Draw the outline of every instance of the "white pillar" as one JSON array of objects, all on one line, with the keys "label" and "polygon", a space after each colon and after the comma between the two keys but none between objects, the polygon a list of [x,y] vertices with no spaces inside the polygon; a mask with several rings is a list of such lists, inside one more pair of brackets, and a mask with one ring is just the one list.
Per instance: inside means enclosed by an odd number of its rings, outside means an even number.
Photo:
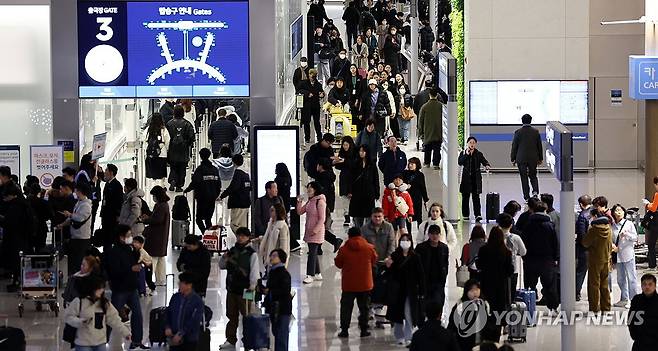
[{"label": "white pillar", "polygon": [[[429,16],[430,26],[436,37],[438,38],[438,32],[436,27],[437,25],[437,21],[439,20],[437,17],[437,0],[429,0]],[[437,52],[435,45],[432,45],[432,52],[435,56]]]},{"label": "white pillar", "polygon": [[411,55],[411,62],[409,66],[409,83],[411,90],[411,94],[415,95],[418,93],[419,81],[418,61],[419,43],[419,21],[417,16],[411,18],[411,43],[410,47]]},{"label": "white pillar", "polygon": [[[573,188],[573,182],[563,182],[560,194],[560,233],[565,234],[560,241],[560,285],[561,311],[565,314],[566,320],[571,320],[571,314],[575,311],[575,294],[576,286],[575,277],[576,273],[575,240],[567,240],[569,233],[575,233],[575,202]],[[576,325],[568,323],[563,323],[561,327],[561,350],[566,351],[574,351],[576,348]]]}]

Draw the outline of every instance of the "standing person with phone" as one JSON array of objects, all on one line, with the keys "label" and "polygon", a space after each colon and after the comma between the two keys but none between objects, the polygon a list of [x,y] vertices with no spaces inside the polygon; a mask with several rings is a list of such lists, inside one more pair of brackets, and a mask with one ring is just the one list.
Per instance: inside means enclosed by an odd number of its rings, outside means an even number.
[{"label": "standing person with phone", "polygon": [[537,174],[537,166],[542,165],[543,161],[543,148],[541,138],[539,131],[531,126],[532,120],[532,116],[525,113],[522,117],[523,126],[519,129],[515,131],[511,151],[511,161],[513,165],[517,166],[520,174],[524,200],[530,199],[530,185],[532,185],[532,194],[535,196],[539,194],[539,188]]},{"label": "standing person with phone", "polygon": [[325,233],[325,221],[327,202],[321,185],[316,181],[308,183],[307,190],[308,200],[305,204],[302,196],[297,196],[297,205],[296,207],[298,215],[307,214],[305,228],[304,241],[307,243],[309,250],[307,265],[306,276],[303,281],[304,284],[309,284],[315,281],[321,281],[323,278],[320,271],[320,264],[318,256],[318,251],[324,241]]},{"label": "standing person with phone", "polygon": [[462,215],[464,219],[470,218],[469,197],[472,197],[474,215],[477,223],[482,220],[481,213],[481,206],[480,195],[482,192],[482,175],[480,167],[483,165],[488,173],[490,169],[490,164],[481,152],[477,148],[477,139],[471,135],[467,140],[467,146],[460,154],[458,160],[458,164],[463,167],[460,188],[462,195]]},{"label": "standing person with phone", "polygon": [[76,185],[75,193],[78,200],[72,212],[64,211],[60,211],[60,214],[67,218],[64,222],[56,226],[57,231],[66,226],[71,226],[71,238],[69,242],[67,256],[68,257],[69,277],[75,273],[75,267],[80,267],[85,253],[90,246],[91,232],[92,200],[89,197],[91,190],[88,183],[81,182]]}]

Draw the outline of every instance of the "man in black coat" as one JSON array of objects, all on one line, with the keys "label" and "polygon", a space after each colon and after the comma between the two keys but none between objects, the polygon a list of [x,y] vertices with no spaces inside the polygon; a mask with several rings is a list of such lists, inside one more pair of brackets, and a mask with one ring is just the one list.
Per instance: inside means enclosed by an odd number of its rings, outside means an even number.
[{"label": "man in black coat", "polygon": [[655,350],[658,343],[658,333],[655,332],[658,330],[658,295],[656,292],[656,277],[652,274],[644,274],[641,278],[641,282],[642,294],[635,295],[631,301],[628,325],[631,338],[634,340],[632,351],[646,351]]},{"label": "man in black coat", "polygon": [[275,204],[279,203],[284,205],[283,199],[278,194],[278,188],[276,182],[272,181],[265,182],[265,188],[266,194],[256,200],[254,208],[253,218],[254,224],[253,231],[254,237],[259,237],[265,234],[270,218],[270,208]]},{"label": "man in black coat", "polygon": [[347,50],[343,48],[339,50],[338,56],[334,60],[331,69],[330,73],[332,78],[336,79],[342,78],[343,82],[349,78],[350,74],[350,69],[351,63],[347,56]]},{"label": "man in black coat", "polygon": [[220,194],[220,200],[228,197],[227,208],[230,209],[230,225],[233,232],[234,232],[240,227],[248,227],[248,221],[247,221],[249,209],[251,205],[251,184],[250,175],[241,169],[240,168],[244,163],[244,159],[242,155],[238,154],[233,156],[233,163],[236,167],[231,181],[227,188]]},{"label": "man in black coat", "polygon": [[419,31],[420,43],[420,49],[428,52],[432,52],[432,48],[435,38],[433,31],[430,25],[429,20],[425,20],[421,23],[423,23],[423,27]]},{"label": "man in black coat", "polygon": [[317,140],[321,139],[322,133],[321,135],[320,116],[321,104],[320,100],[324,98],[325,94],[321,84],[318,82],[317,77],[318,73],[314,68],[309,71],[309,79],[300,83],[299,94],[304,95],[304,106],[302,110],[302,117],[301,122],[304,132],[304,139],[306,143],[310,143],[311,138],[310,125],[312,118]]},{"label": "man in black coat", "polygon": [[320,141],[310,147],[310,148],[304,156],[304,169],[310,178],[317,179],[318,176],[317,166],[322,159],[332,160],[334,156],[334,152],[331,145],[335,141],[335,137],[330,133],[325,133]]},{"label": "man in black coat", "polygon": [[167,158],[170,166],[170,172],[168,180],[170,184],[170,191],[182,192],[185,181],[187,167],[190,157],[190,149],[195,141],[195,130],[193,125],[188,121],[184,119],[185,110],[181,105],[174,106],[174,118],[166,124],[171,140],[169,146]]},{"label": "man in black coat", "polygon": [[462,195],[462,216],[466,219],[470,218],[469,197],[472,197],[474,214],[477,222],[482,221],[480,195],[482,192],[482,174],[480,168],[483,165],[488,172],[491,166],[482,153],[477,148],[477,139],[471,135],[467,140],[467,147],[460,154],[458,158],[458,165],[463,166],[460,188],[460,192]]},{"label": "man in black coat", "polygon": [[361,114],[364,121],[371,118],[375,121],[375,129],[380,136],[384,136],[386,125],[386,118],[392,114],[391,106],[387,95],[385,91],[379,89],[377,80],[373,79],[368,80],[368,90],[363,96],[361,104]]},{"label": "man in black coat", "polygon": [[590,212],[592,205],[592,198],[588,195],[583,195],[578,198],[578,201],[581,211],[576,219],[575,229],[576,237],[576,301],[580,301],[581,297],[581,290],[588,269],[587,262],[587,253],[586,248],[582,245],[582,241],[588,230],[590,216]]},{"label": "man in black coat", "polygon": [[431,267],[431,269],[424,269],[426,285],[426,299],[433,300],[440,304],[442,310],[445,300],[445,286],[447,279],[449,264],[449,249],[447,245],[439,240],[441,229],[438,225],[431,225],[428,230],[429,236],[428,240],[417,245],[415,251],[420,257],[423,267]]},{"label": "man in black coat", "polygon": [[543,202],[539,201],[529,218],[528,223],[523,230],[521,237],[528,251],[524,257],[524,277],[525,287],[535,290],[538,280],[541,279],[542,289],[542,299],[550,310],[555,310],[559,304],[559,300],[557,292],[557,268],[559,260],[559,248],[557,235],[553,224],[550,217],[546,213],[546,206]]},{"label": "man in black coat", "polygon": [[195,292],[201,296],[206,296],[208,279],[211,268],[211,255],[201,242],[198,236],[194,235],[187,235],[184,240],[185,247],[181,252],[176,264],[177,269],[181,272],[190,272],[194,274],[196,279],[195,283],[193,285]]},{"label": "man in black coat", "polygon": [[116,179],[118,168],[113,164],[108,164],[105,169],[104,174],[104,180],[106,183],[103,190],[102,203],[100,217],[101,215],[101,224],[103,231],[103,252],[108,252],[111,248],[116,239],[116,229],[118,225],[118,220],[123,202],[123,187],[120,182]]},{"label": "man in black coat", "polygon": [[35,231],[35,219],[34,214],[26,199],[22,197],[22,193],[19,187],[13,182],[5,182],[3,185],[3,191],[1,200],[3,207],[2,215],[0,213],[0,226],[3,231],[3,238],[0,248],[1,265],[12,274],[12,282],[7,288],[9,292],[16,292],[21,275],[20,252],[27,252],[30,245],[30,241]]},{"label": "man in black coat", "polygon": [[453,332],[443,327],[441,322],[443,305],[435,301],[426,301],[425,312],[427,320],[414,334],[409,349],[413,351],[439,350],[446,351],[461,351],[456,337]]},{"label": "man in black coat", "polygon": [[138,291],[138,276],[142,266],[138,264],[139,256],[139,252],[135,250],[132,244],[132,233],[130,227],[126,225],[117,225],[117,230],[118,240],[110,250],[106,252],[103,261],[109,263],[104,266],[106,270],[112,293],[111,301],[113,306],[121,312],[126,305],[131,309],[131,315],[130,319],[132,342],[130,349],[138,348],[147,349],[147,347],[142,345],[143,329],[143,324],[142,311]]},{"label": "man in black coat", "polygon": [[393,74],[397,73],[399,68],[399,55],[401,47],[401,41],[400,37],[397,33],[397,27],[391,25],[389,34],[385,37],[385,41],[383,49],[384,62],[392,67],[393,71]]},{"label": "man in black coat", "polygon": [[324,21],[329,19],[326,12],[324,5],[324,0],[313,0],[309,6],[307,14],[308,17],[313,17],[315,23],[309,23],[309,25],[314,25],[315,28],[319,27],[323,27]]},{"label": "man in black coat", "polygon": [[308,80],[309,71],[310,69],[308,66],[308,60],[305,56],[300,59],[300,65],[295,70],[293,76],[293,84],[295,88],[295,94],[299,94],[299,90],[302,82]]},{"label": "man in black coat", "polygon": [[322,187],[324,189],[323,194],[325,195],[327,204],[326,208],[325,225],[325,233],[324,237],[326,241],[334,246],[334,252],[337,252],[343,241],[335,236],[331,231],[331,227],[333,222],[332,218],[332,214],[335,208],[336,191],[335,186],[336,176],[332,167],[332,160],[325,158],[320,158],[316,167],[317,167],[317,175],[316,180]]},{"label": "man in black coat", "polygon": [[384,179],[384,186],[388,186],[396,176],[401,175],[407,165],[407,158],[405,153],[397,145],[397,139],[393,136],[389,136],[387,141],[388,145],[388,150],[383,153],[378,162],[378,168],[382,171]]},{"label": "man in black coat", "polygon": [[542,142],[539,131],[531,126],[532,118],[529,114],[523,114],[522,119],[523,127],[515,131],[511,151],[511,161],[513,165],[517,166],[520,174],[524,200],[528,200],[530,196],[530,190],[528,180],[529,177],[532,187],[533,195],[539,194],[539,188],[537,174],[537,166],[543,164],[543,149]]},{"label": "man in black coat", "polygon": [[183,191],[187,193],[193,190],[195,199],[197,203],[196,219],[196,223],[202,233],[212,226],[212,219],[215,209],[215,203],[219,196],[221,191],[221,181],[219,177],[219,171],[209,160],[211,152],[208,148],[204,148],[199,151],[201,162],[193,174],[191,184]]},{"label": "man in black coat", "polygon": [[356,38],[358,33],[358,28],[360,20],[360,15],[358,10],[356,6],[359,0],[353,0],[345,10],[342,18],[345,22],[346,26],[348,47],[351,47],[353,42],[356,42]]},{"label": "man in black coat", "polygon": [[218,113],[218,119],[210,124],[208,131],[208,138],[211,142],[213,158],[218,158],[221,147],[226,144],[233,154],[233,151],[234,140],[239,136],[235,124],[226,118],[226,109],[221,109]]}]

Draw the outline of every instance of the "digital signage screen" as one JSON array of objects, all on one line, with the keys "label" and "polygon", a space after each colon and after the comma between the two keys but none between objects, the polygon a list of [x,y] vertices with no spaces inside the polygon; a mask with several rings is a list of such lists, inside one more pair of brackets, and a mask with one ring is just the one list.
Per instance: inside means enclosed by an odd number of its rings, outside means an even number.
[{"label": "digital signage screen", "polygon": [[78,1],[79,92],[80,98],[166,97],[249,97],[249,39],[248,0],[231,0],[229,1],[146,2]]},{"label": "digital signage screen", "polygon": [[588,124],[588,81],[567,81],[519,80],[517,81],[471,81],[469,87],[469,112],[471,125],[521,125],[521,115],[528,113],[533,117],[532,124],[542,125],[549,121],[559,121],[564,124]]},{"label": "digital signage screen", "polygon": [[291,53],[290,59],[293,60],[302,49],[303,47],[303,16],[300,15],[290,26]]}]

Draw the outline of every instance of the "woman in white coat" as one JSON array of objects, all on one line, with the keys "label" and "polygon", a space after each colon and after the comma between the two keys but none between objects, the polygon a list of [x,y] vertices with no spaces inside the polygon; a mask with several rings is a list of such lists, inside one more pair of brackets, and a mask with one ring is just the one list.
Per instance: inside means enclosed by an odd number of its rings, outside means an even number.
[{"label": "woman in white coat", "polygon": [[613,251],[616,255],[617,281],[621,291],[621,296],[620,301],[614,304],[615,307],[623,307],[628,308],[630,305],[630,301],[638,292],[638,285],[635,261],[635,253],[634,246],[638,238],[638,235],[634,223],[626,219],[626,209],[622,206],[617,204],[612,207],[611,212],[614,222],[612,225],[613,235]]},{"label": "woman in white coat", "polygon": [[445,214],[444,214],[442,205],[434,202],[430,207],[428,216],[429,218],[420,224],[417,236],[417,244],[427,240],[429,227],[432,225],[436,225],[440,227],[441,232],[438,240],[444,243],[452,250],[457,241],[457,237],[452,224],[444,220]]},{"label": "woman in white coat", "polygon": [[282,249],[286,254],[290,254],[290,234],[289,227],[286,221],[287,218],[285,209],[282,204],[277,203],[270,208],[270,220],[265,233],[259,242],[258,251],[261,264],[261,272],[266,272],[269,265],[269,254],[276,249]]}]

